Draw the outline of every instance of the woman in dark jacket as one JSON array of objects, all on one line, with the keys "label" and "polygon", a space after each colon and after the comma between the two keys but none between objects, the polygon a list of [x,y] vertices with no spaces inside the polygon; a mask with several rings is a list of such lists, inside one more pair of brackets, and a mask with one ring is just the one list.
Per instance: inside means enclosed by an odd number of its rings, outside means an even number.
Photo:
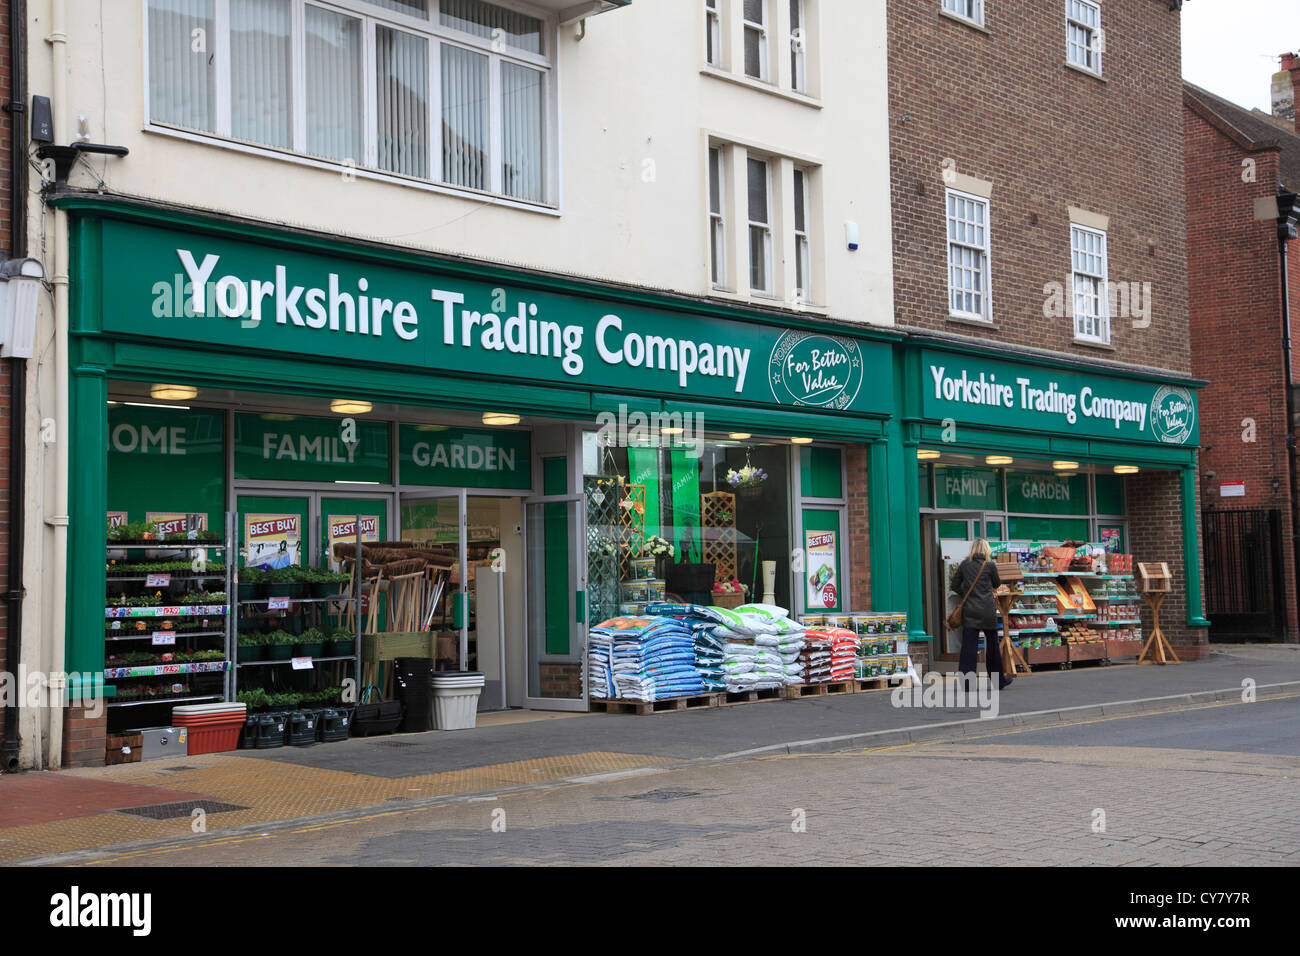
[{"label": "woman in dark jacket", "polygon": [[978,645],[981,632],[984,636],[987,668],[991,681],[997,673],[1000,689],[1008,686],[1014,678],[1004,677],[998,634],[998,611],[994,593],[1001,583],[988,542],[982,538],[975,541],[968,556],[959,566],[953,578],[950,590],[956,595],[959,601],[969,593],[962,610],[963,637],[960,654],[959,670],[964,675],[976,674],[978,665]]}]

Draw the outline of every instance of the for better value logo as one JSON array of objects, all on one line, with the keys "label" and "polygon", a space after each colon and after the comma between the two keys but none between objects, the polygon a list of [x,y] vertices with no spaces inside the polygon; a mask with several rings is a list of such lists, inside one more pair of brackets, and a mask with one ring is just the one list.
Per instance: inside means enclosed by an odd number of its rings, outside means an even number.
[{"label": "for better value logo", "polygon": [[781,404],[814,406],[842,409],[849,407],[856,398],[864,377],[863,358],[856,343],[835,336],[792,330],[784,332],[774,346],[769,361],[769,382],[774,399]]},{"label": "for better value logo", "polygon": [[1187,442],[1193,433],[1195,425],[1196,411],[1195,401],[1190,392],[1185,389],[1167,386],[1162,386],[1156,393],[1151,403],[1150,423],[1153,436],[1163,443],[1182,445]]}]

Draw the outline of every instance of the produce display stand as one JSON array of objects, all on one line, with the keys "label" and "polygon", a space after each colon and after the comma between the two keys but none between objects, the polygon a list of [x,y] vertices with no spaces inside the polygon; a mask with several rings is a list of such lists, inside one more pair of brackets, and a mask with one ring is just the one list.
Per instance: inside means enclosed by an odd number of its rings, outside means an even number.
[{"label": "produce display stand", "polygon": [[1160,626],[1160,609],[1165,599],[1172,591],[1172,578],[1166,562],[1139,563],[1142,597],[1151,608],[1153,616],[1153,631],[1138,657],[1137,664],[1145,663],[1148,654],[1154,646],[1155,658],[1148,663],[1182,663],[1166,639]]},{"label": "produce display stand", "polygon": [[[1004,678],[1009,670],[1011,677],[1033,674],[1031,669],[1012,638],[1011,611],[1019,596],[1009,588],[1004,593],[1000,587],[995,596],[1002,621],[1000,647]],[[997,556],[996,568],[1000,580],[1005,583],[1024,581],[1024,574],[1014,556],[1004,553]]]}]

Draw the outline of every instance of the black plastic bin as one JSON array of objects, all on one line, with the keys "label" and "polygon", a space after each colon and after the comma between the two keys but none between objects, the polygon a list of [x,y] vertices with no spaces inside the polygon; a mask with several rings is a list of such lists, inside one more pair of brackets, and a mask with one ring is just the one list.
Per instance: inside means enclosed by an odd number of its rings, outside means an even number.
[{"label": "black plastic bin", "polygon": [[433,693],[432,689],[433,661],[427,658],[397,658],[393,660],[396,696],[403,706],[404,716],[397,728],[398,733],[425,732],[433,729]]}]

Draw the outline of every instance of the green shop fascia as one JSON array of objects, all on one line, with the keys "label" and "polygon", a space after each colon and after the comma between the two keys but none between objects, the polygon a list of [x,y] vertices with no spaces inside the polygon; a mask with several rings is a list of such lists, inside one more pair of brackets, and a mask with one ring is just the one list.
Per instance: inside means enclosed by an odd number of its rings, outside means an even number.
[{"label": "green shop fascia", "polygon": [[[698,413],[710,433],[741,432],[865,446],[870,553],[848,555],[849,567],[870,566],[870,601],[876,610],[908,611],[913,639],[923,639],[918,448],[941,442],[945,419],[960,422],[956,446],[1041,458],[1075,455],[1088,461],[1183,469],[1185,489],[1191,487],[1196,445],[1194,393],[1184,381],[1118,376],[923,344],[899,332],[572,279],[362,243],[100,196],[64,196],[55,201],[69,214],[71,453],[67,668],[92,671],[104,667],[105,516],[109,506],[109,402],[112,383],[181,383],[205,389],[320,399],[345,394],[369,402],[471,413],[506,410],[521,416],[589,423],[621,411]],[[1076,418],[1020,407],[1018,391],[1009,404],[970,402],[971,388],[935,386],[935,363],[942,378],[996,374],[1000,386],[1029,378],[1035,386],[1146,406],[1146,425],[1109,404],[1081,406]],[[1191,431],[1182,435],[1169,400],[1169,391],[1190,405]],[[1196,554],[1195,521],[1190,511],[1184,518],[1188,554]],[[403,437],[400,458],[423,455]],[[1201,604],[1188,580],[1189,609]]]}]

